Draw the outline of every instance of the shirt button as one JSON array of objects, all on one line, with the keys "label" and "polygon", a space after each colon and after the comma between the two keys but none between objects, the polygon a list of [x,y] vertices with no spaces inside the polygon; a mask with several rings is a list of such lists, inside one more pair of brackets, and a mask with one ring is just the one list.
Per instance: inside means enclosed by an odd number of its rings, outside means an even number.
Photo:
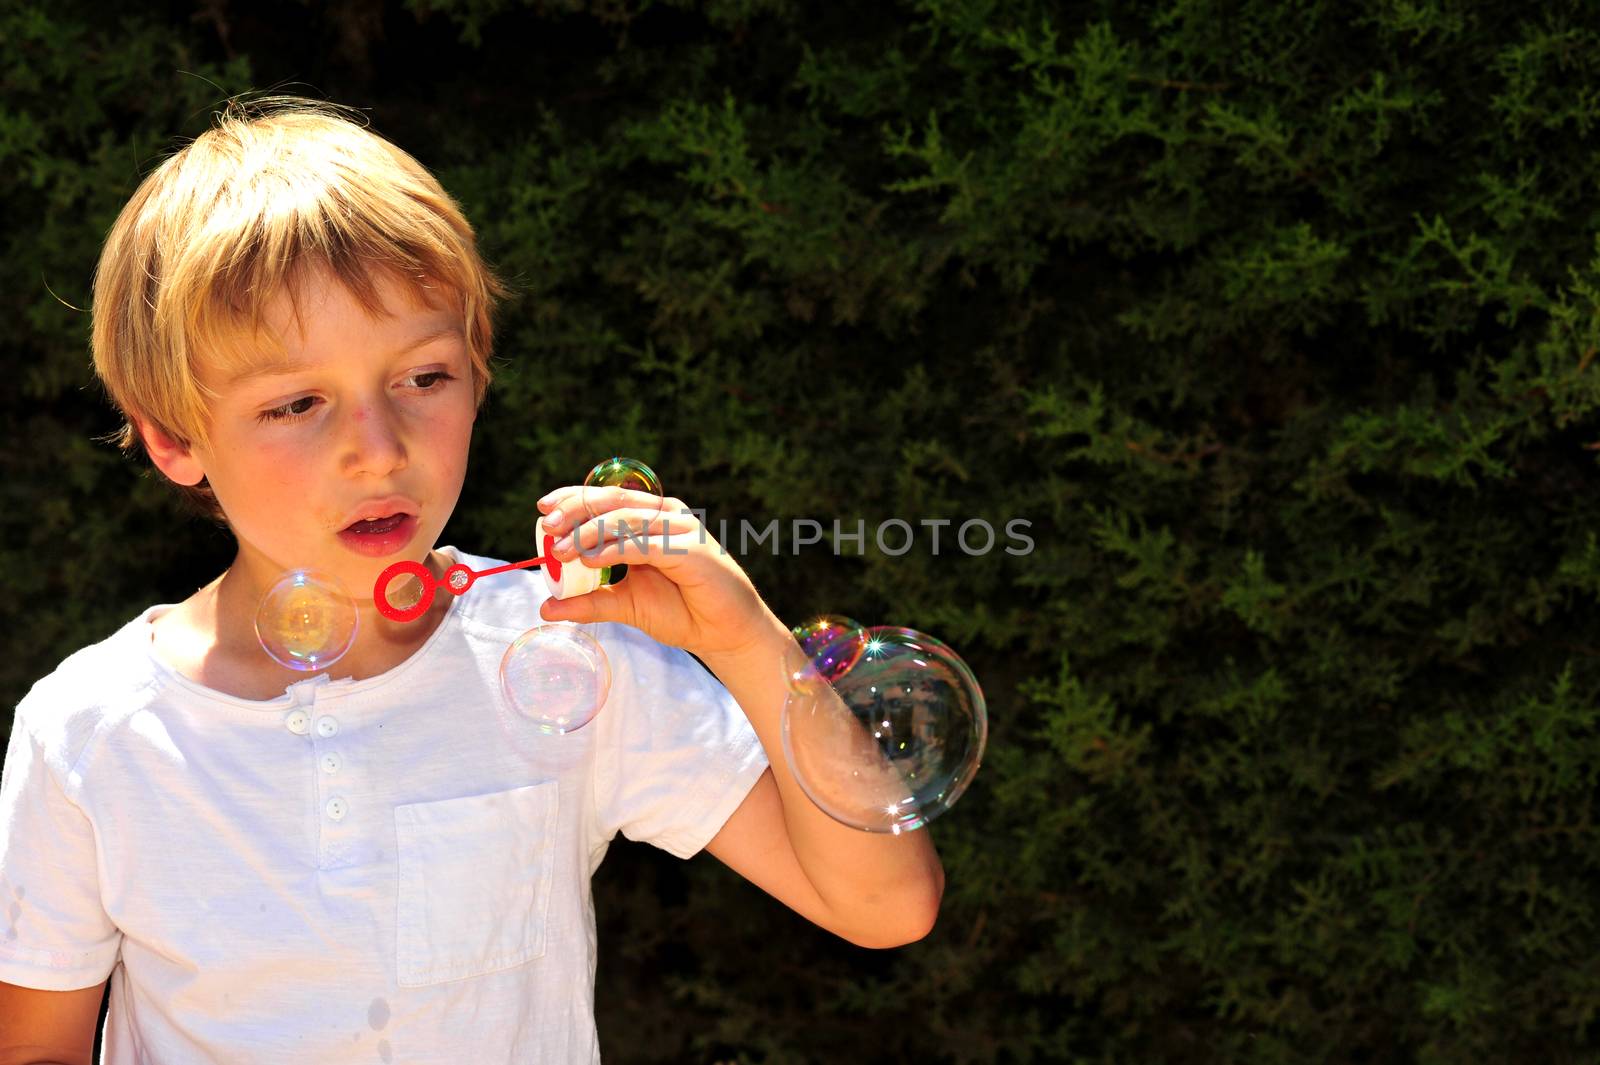
[{"label": "shirt button", "polygon": [[328,800],[325,806],[325,812],[330,819],[336,821],[342,820],[347,811],[347,803],[342,797],[335,797]]},{"label": "shirt button", "polygon": [[303,710],[297,709],[286,714],[284,721],[287,728],[292,732],[302,736],[308,732],[310,725],[310,715]]},{"label": "shirt button", "polygon": [[327,752],[322,755],[320,761],[321,767],[325,773],[335,773],[341,768],[342,762],[341,756],[336,752]]},{"label": "shirt button", "polygon": [[338,732],[339,726],[337,721],[334,717],[325,715],[319,718],[316,723],[318,735],[324,738],[330,738]]}]

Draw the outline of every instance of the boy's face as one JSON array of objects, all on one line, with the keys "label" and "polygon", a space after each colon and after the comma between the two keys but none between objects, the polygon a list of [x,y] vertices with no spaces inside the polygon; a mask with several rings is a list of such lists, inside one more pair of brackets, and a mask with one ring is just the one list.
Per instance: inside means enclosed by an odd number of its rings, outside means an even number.
[{"label": "boy's face", "polygon": [[417,308],[399,283],[384,276],[377,285],[390,316],[373,319],[338,282],[320,273],[302,289],[298,325],[286,293],[268,305],[267,323],[283,344],[285,360],[241,377],[205,369],[200,380],[217,395],[210,405],[210,442],[188,455],[208,481],[240,545],[236,567],[262,590],[288,569],[314,568],[338,577],[356,599],[369,599],[378,572],[397,559],[421,560],[432,549],[458,499],[463,483],[476,407],[470,361],[459,318],[445,306]]}]

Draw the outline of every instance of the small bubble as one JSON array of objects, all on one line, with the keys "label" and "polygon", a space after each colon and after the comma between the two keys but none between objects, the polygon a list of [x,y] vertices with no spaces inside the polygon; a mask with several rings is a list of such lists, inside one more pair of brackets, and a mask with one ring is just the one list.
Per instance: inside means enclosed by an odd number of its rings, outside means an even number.
[{"label": "small bubble", "polygon": [[387,1065],[392,1061],[392,1053],[390,1045],[387,1040],[381,1040],[378,1045],[378,1049],[381,1060]]},{"label": "small bubble", "polygon": [[595,717],[607,699],[610,682],[609,662],[604,650],[594,638],[573,623],[554,623],[533,627],[513,641],[504,654],[499,672],[505,708],[515,711],[515,716],[504,715],[513,731],[518,722],[530,723],[546,734],[564,734],[582,727]]},{"label": "small bubble", "polygon": [[586,515],[597,516],[609,500],[611,493],[604,491],[609,488],[617,488],[654,497],[654,509],[658,511],[664,502],[661,481],[644,462],[624,457],[612,457],[596,465],[585,478],[582,494]]},{"label": "small bubble", "polygon": [[281,576],[263,597],[258,607],[255,625],[259,643],[271,658],[288,668],[304,671],[326,668],[343,655],[354,642],[358,621],[354,603],[337,580],[327,575],[305,570],[293,570]]},{"label": "small bubble", "polygon": [[662,494],[661,482],[654,472],[641,461],[623,457],[612,457],[597,464],[587,475],[584,483],[585,487],[619,487],[626,490],[647,493],[658,496]]},{"label": "small bubble", "polygon": [[832,682],[842,678],[858,661],[866,645],[866,628],[850,618],[839,615],[821,615],[792,628],[791,632],[799,643],[813,670],[825,681]]},{"label": "small bubble", "polygon": [[389,1006],[386,1000],[382,998],[375,998],[369,1006],[368,1022],[370,1027],[375,1031],[383,1029],[387,1024],[391,1015]]}]

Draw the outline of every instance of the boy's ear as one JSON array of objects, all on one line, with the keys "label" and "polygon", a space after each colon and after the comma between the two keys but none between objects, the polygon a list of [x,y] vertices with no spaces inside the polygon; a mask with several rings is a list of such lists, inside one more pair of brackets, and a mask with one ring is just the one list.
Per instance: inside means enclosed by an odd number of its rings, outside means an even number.
[{"label": "boy's ear", "polygon": [[175,484],[187,486],[195,485],[205,478],[205,473],[189,444],[174,437],[152,422],[135,417],[134,425],[154,465]]}]

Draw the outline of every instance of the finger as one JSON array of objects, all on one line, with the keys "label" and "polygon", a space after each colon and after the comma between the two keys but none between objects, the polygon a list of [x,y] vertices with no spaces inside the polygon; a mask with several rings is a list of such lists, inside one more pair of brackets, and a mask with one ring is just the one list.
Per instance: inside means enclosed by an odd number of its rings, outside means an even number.
[{"label": "finger", "polygon": [[536,550],[544,551],[544,542],[541,538],[541,524],[545,533],[551,534],[558,538],[565,534],[569,527],[560,506],[565,499],[576,496],[582,486],[563,486],[548,493],[537,501],[536,506],[541,516],[535,520],[530,534],[536,545]]},{"label": "finger", "polygon": [[[690,517],[648,513],[635,510],[618,510],[581,525],[570,539],[563,542],[571,557],[597,560],[594,564],[615,564],[618,556],[614,551],[606,563],[598,562],[601,552],[613,547],[624,556],[636,558],[689,555],[695,544],[706,542],[703,529]],[[562,558],[562,548],[558,547],[555,554]]]},{"label": "finger", "polygon": [[701,526],[693,516],[634,509],[620,509],[582,523],[569,538],[563,538],[554,551],[563,562],[573,557],[582,558],[586,563],[608,545],[621,544],[643,555],[684,555],[697,543],[705,542]]},{"label": "finger", "polygon": [[663,498],[649,493],[613,487],[578,487],[568,490],[557,490],[540,501],[550,500],[551,504],[543,519],[544,529],[558,536],[564,535],[576,526],[622,509],[632,509],[647,513],[662,512],[665,502]]},{"label": "finger", "polygon": [[570,486],[553,492],[542,498],[538,505],[542,514],[535,526],[542,525],[546,531],[560,537],[570,531],[574,525],[585,521],[586,515],[580,501],[581,486]]},{"label": "finger", "polygon": [[630,540],[612,541],[602,546],[589,549],[572,560],[572,564],[580,564],[590,568],[602,568],[619,564],[631,565],[657,562],[658,558],[646,550],[641,550],[636,543]]},{"label": "finger", "polygon": [[594,602],[601,592],[611,592],[610,588],[604,587],[593,592],[563,599],[549,597],[540,605],[539,612],[541,619],[547,622],[569,622],[581,624],[618,620],[614,617],[600,615],[616,613],[615,609],[607,612],[604,608],[606,604]]},{"label": "finger", "polygon": [[661,510],[665,502],[664,497],[650,492],[618,486],[586,486],[580,489],[578,503],[589,517],[617,509],[626,508]]},{"label": "finger", "polygon": [[577,494],[582,491],[583,485],[563,485],[549,491],[536,502],[536,508],[542,513],[548,513],[559,505],[563,499]]},{"label": "finger", "polygon": [[611,541],[599,547],[579,555],[569,564],[580,564],[588,568],[595,569],[623,565],[628,566],[628,580],[633,580],[634,566],[646,566],[658,569],[674,569],[678,561],[689,554],[688,550],[675,548],[669,552],[661,551],[659,543],[653,541],[643,547],[631,538],[618,541]]}]

